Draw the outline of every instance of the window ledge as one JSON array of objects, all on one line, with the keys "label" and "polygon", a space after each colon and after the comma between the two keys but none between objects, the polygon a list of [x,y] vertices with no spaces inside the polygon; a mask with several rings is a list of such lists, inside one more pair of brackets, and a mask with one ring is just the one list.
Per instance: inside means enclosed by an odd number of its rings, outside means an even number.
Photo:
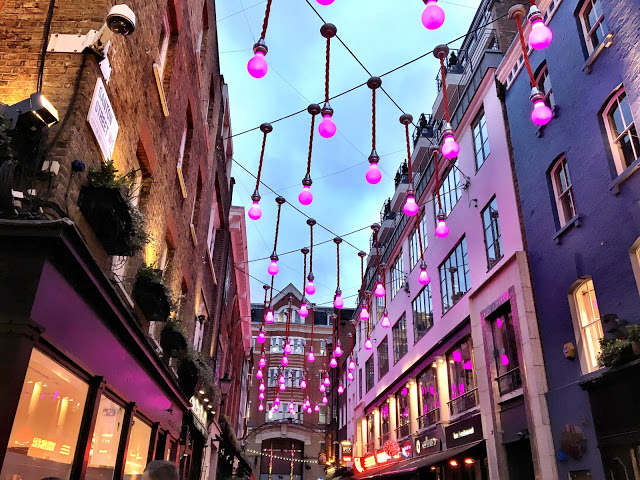
[{"label": "window ledge", "polygon": [[620,193],[620,188],[621,184],[629,178],[634,172],[640,168],[640,157],[631,163],[620,175],[609,184],[609,189],[616,195]]},{"label": "window ledge", "polygon": [[[544,131],[549,123],[545,125],[539,126],[535,133],[538,138],[542,138],[544,134]],[[552,108],[552,118],[557,118],[559,114],[560,109],[557,103]]]},{"label": "window ledge", "polygon": [[513,391],[500,396],[499,398],[499,402],[500,404],[504,402],[506,402],[518,397],[523,396],[523,388],[521,387],[514,390]]},{"label": "window ledge", "polygon": [[614,33],[611,31],[609,31],[604,38],[591,54],[585,63],[582,69],[586,74],[590,74],[592,70],[592,65],[602,52],[606,48],[610,47],[613,43]]},{"label": "window ledge", "polygon": [[553,239],[557,245],[561,244],[561,239],[565,234],[569,230],[574,227],[579,228],[582,223],[582,218],[580,214],[576,215],[570,220],[559,230],[557,232],[553,237]]}]

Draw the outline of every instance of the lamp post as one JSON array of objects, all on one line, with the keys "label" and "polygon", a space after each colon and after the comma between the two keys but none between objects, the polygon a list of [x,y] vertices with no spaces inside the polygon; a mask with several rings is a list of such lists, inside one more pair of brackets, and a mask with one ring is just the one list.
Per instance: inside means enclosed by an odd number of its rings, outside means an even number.
[{"label": "lamp post", "polygon": [[229,393],[231,386],[232,380],[229,376],[229,372],[225,372],[224,376],[219,379],[221,392],[221,402],[220,406],[221,410]]}]

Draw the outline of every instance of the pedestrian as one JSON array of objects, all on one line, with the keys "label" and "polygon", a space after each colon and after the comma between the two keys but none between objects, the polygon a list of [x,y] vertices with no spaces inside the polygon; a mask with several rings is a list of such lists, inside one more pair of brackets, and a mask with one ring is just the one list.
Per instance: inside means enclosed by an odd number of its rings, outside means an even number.
[{"label": "pedestrian", "polygon": [[179,480],[179,472],[176,464],[169,461],[161,460],[154,460],[147,465],[143,473],[142,480]]}]

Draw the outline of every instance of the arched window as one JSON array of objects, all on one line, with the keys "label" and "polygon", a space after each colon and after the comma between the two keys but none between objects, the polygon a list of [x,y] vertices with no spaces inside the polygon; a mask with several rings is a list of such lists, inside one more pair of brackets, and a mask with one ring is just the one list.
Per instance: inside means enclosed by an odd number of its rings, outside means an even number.
[{"label": "arched window", "polygon": [[597,362],[597,358],[600,352],[600,339],[604,337],[594,285],[592,279],[588,278],[583,280],[576,285],[572,291],[572,297],[575,309],[576,331],[576,337],[581,354],[584,361],[584,368],[588,374],[598,368]]},{"label": "arched window", "polygon": [[640,157],[640,142],[634,122],[625,89],[622,87],[615,93],[606,106],[603,113],[604,121],[608,135],[611,149],[618,174],[620,174],[636,160]]}]

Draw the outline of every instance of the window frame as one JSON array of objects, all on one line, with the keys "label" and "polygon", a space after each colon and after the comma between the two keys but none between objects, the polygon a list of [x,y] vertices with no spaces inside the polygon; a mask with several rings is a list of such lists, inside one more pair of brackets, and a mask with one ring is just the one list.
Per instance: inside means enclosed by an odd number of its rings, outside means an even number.
[{"label": "window frame", "polygon": [[[535,78],[536,83],[537,87],[544,96],[544,101],[547,106],[552,109],[554,108],[556,104],[552,86],[549,72],[548,65],[545,60],[541,66],[538,71]],[[548,80],[548,88],[545,88],[545,81]]]},{"label": "window frame", "polygon": [[388,373],[389,369],[388,336],[385,336],[383,340],[380,341],[377,347],[378,362],[378,382]]},{"label": "window frame", "polygon": [[[479,170],[491,154],[486,114],[483,107],[478,113],[471,125],[472,139],[475,161],[476,171]],[[481,151],[478,150],[478,146],[477,137],[480,137],[481,145]]]},{"label": "window frame", "polygon": [[[553,190],[559,224],[561,228],[568,224],[578,213],[572,186],[568,165],[568,161],[566,155],[562,153],[554,162],[550,172],[550,176]],[[573,215],[569,217],[565,210],[564,197],[569,197],[569,204],[573,210]],[[567,186],[562,191],[562,178],[558,172],[560,169],[564,174],[564,180]]]},{"label": "window frame", "polygon": [[[424,287],[412,301],[412,313],[414,336],[414,344],[421,340],[434,325],[433,307],[431,285],[429,284]],[[420,322],[426,325],[422,334],[419,334],[419,329],[415,327],[418,325],[418,318],[423,317],[427,322]],[[416,306],[423,306],[425,310],[421,311],[417,310]]]},{"label": "window frame", "polygon": [[[412,271],[418,264],[428,246],[427,227],[427,222],[426,215],[422,215],[416,222],[416,224],[409,238],[410,271]],[[420,232],[423,250],[423,252],[420,252],[420,240],[418,237],[418,230]]]},{"label": "window frame", "polygon": [[[444,260],[439,266],[438,269],[440,284],[442,307],[442,315],[444,315],[456,305],[472,287],[471,285],[470,270],[468,256],[468,250],[466,242],[466,236],[463,236],[452,249]],[[452,303],[449,303],[449,291],[448,287],[449,277],[443,278],[443,270],[446,264],[452,265],[452,259],[456,259],[456,269],[466,266],[461,277],[458,273],[458,280],[464,279],[465,283],[465,290],[459,290],[457,293],[461,295],[454,302],[452,297]],[[458,248],[464,246],[459,254],[463,262],[460,266],[457,262],[458,256]],[[451,272],[447,271],[446,273],[448,276]],[[453,267],[449,266],[447,270]],[[464,262],[466,257],[466,265]],[[453,280],[451,284],[453,288]],[[451,293],[453,296],[453,290]]]},{"label": "window frame", "polygon": [[404,282],[403,250],[402,252],[402,248],[397,255],[392,265],[390,270],[391,276],[391,298],[393,299],[401,289]]},{"label": "window frame", "polygon": [[[460,175],[457,166],[459,160],[456,159],[445,177],[441,179],[439,191],[442,205],[442,209],[447,218],[450,215],[462,196],[461,192]],[[437,225],[437,216],[439,212],[439,205],[437,201],[437,194],[434,190],[433,196],[434,212],[434,225]]]},{"label": "window frame", "polygon": [[[495,194],[482,210],[480,213],[483,226],[483,234],[485,246],[485,250],[487,261],[487,270],[491,270],[504,256],[502,241],[501,230],[499,220],[499,210],[497,204],[497,198]],[[486,226],[485,219],[485,212],[489,211],[490,224]],[[491,246],[489,245],[487,235],[490,228],[492,241]],[[495,254],[495,258],[491,262],[490,252],[490,248],[492,248]],[[492,215],[493,211],[495,211],[495,217]]]},{"label": "window frame", "polygon": [[[619,176],[636,161],[640,159],[640,141],[638,138],[638,131],[632,114],[629,107],[629,113],[631,116],[631,120],[627,125],[627,120],[621,107],[621,97],[627,100],[626,104],[629,105],[628,97],[624,86],[620,86],[611,96],[603,109],[602,118],[605,125],[610,150],[613,157],[615,169]],[[634,151],[636,158],[627,163],[627,159],[623,157],[619,143],[627,134],[631,139],[631,146]],[[620,112],[620,117],[624,125],[624,130],[618,134],[613,114],[616,110]]]},{"label": "window frame", "polygon": [[[580,8],[579,16],[583,38],[589,54],[590,55],[596,50],[598,46],[604,39],[609,31],[607,23],[603,12],[599,15],[594,26],[588,27],[589,18],[589,13],[599,5],[600,10],[602,7],[598,0],[585,0]],[[596,43],[593,42],[592,35],[600,29],[602,30],[602,39]]]},{"label": "window frame", "polygon": [[582,372],[585,374],[593,372],[600,368],[597,364],[597,357],[600,351],[599,344],[597,340],[592,351],[585,335],[585,330],[595,325],[599,324],[599,328],[602,338],[604,334],[601,317],[583,326],[580,303],[578,299],[578,295],[583,287],[591,285],[594,298],[597,307],[597,296],[595,290],[595,286],[591,277],[582,277],[573,285],[569,292],[569,302],[573,320],[574,330],[576,340],[579,353]]},{"label": "window frame", "polygon": [[374,387],[375,383],[375,373],[374,356],[372,355],[365,361],[365,392],[368,393]]},{"label": "window frame", "polygon": [[[394,355],[394,365],[396,365],[408,352],[407,322],[406,317],[406,313],[405,311],[395,323],[392,328],[393,349]],[[398,342],[400,342],[404,337],[404,348],[401,348],[402,344]]]}]

